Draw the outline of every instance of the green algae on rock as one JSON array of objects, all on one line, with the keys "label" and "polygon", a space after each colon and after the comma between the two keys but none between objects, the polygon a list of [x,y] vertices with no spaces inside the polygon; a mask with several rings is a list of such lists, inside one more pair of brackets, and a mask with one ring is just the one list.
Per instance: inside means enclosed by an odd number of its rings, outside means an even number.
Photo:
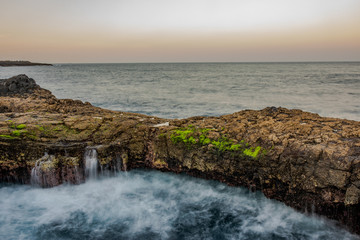
[{"label": "green algae on rock", "polygon": [[[209,132],[212,131],[217,132],[216,129],[202,128],[198,128],[190,124],[188,127],[175,129],[170,132],[172,132],[170,138],[173,143],[181,143],[187,146],[188,148],[195,147],[209,146],[220,152],[229,151],[241,155],[254,158],[257,158],[259,153],[262,148],[259,146],[253,147],[249,147],[249,144],[244,142],[244,140],[241,140],[240,143],[235,143],[234,140],[230,139],[225,136],[221,136],[214,139],[209,136]],[[267,151],[263,150],[263,154]]]}]

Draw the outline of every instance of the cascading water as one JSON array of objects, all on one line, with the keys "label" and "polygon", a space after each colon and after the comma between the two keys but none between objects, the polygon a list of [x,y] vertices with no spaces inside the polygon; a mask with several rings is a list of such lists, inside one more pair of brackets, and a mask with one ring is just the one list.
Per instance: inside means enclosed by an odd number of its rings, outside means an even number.
[{"label": "cascading water", "polygon": [[37,186],[39,186],[41,183],[41,166],[42,162],[38,160],[37,160],[34,167],[32,168],[31,175],[31,184]]},{"label": "cascading water", "polygon": [[95,148],[87,148],[84,155],[85,161],[85,175],[87,179],[96,179],[98,174],[97,173],[98,167],[98,163],[97,152]]},{"label": "cascading water", "polygon": [[32,169],[31,173],[31,177],[30,181],[32,185],[37,186],[44,186],[48,184],[48,180],[47,179],[45,175],[44,177],[43,164],[48,163],[48,164],[53,160],[53,156],[48,154],[49,153],[45,152],[44,156],[37,160],[34,167]]}]

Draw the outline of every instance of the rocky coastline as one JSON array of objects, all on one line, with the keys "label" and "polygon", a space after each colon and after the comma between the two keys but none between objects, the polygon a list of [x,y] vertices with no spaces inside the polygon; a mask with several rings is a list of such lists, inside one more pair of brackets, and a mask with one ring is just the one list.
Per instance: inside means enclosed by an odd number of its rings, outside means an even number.
[{"label": "rocky coastline", "polygon": [[262,191],[267,197],[278,200],[300,211],[314,213],[336,220],[354,232],[360,235],[360,122],[341,119],[320,117],[319,115],[298,110],[270,107],[260,110],[246,110],[218,117],[193,117],[186,119],[165,119],[139,114],[106,110],[78,100],[58,99],[49,91],[38,86],[34,80],[23,74],[9,79],[0,80],[0,181],[39,185],[43,187],[52,187],[66,182],[77,184],[82,183],[88,175],[84,160],[89,151],[96,151],[98,164],[95,171],[111,174],[120,170],[130,170],[136,168],[148,168],[178,173],[183,172],[198,177],[218,180],[233,186],[245,186],[252,190]]}]

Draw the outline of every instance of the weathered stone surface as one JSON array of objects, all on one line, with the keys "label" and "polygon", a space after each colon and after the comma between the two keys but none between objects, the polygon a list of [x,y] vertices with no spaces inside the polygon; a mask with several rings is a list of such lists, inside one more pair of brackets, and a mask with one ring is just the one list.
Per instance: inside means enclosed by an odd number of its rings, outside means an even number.
[{"label": "weathered stone surface", "polygon": [[356,185],[352,185],[347,189],[345,197],[345,205],[354,205],[359,203],[360,197],[360,189],[355,186]]},{"label": "weathered stone surface", "polygon": [[39,88],[39,87],[32,78],[29,78],[25,75],[20,75],[7,79],[0,79],[0,96],[11,94],[20,93],[31,93],[34,89]]},{"label": "weathered stone surface", "polygon": [[[50,187],[64,182],[79,183],[84,181],[84,153],[87,146],[96,146],[99,162],[103,171],[127,170],[138,167],[158,169],[162,171],[183,172],[199,177],[214,179],[236,186],[245,186],[253,190],[261,190],[267,197],[279,200],[299,210],[313,211],[344,223],[354,231],[360,234],[360,205],[359,200],[360,178],[360,122],[331,118],[324,118],[312,113],[271,107],[258,111],[247,110],[219,117],[195,117],[177,120],[163,119],[139,114],[111,111],[98,108],[88,103],[66,99],[56,99],[47,89],[35,88],[32,92],[21,94],[15,93],[0,96],[0,156],[0,180],[30,183],[30,177],[36,163],[48,152],[48,159],[43,160],[44,169],[40,170],[41,176],[47,180],[38,184]],[[186,141],[173,141],[176,131],[189,131],[189,135],[184,134]],[[262,150],[254,157],[250,156],[257,146]],[[208,142],[200,143],[200,135],[208,139]],[[243,154],[244,149],[248,149],[250,155]]]}]

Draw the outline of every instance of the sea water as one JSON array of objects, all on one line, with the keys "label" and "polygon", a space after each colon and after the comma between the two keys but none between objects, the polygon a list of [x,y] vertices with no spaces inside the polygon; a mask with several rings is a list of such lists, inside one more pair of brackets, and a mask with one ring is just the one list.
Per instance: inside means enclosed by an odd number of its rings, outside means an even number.
[{"label": "sea water", "polygon": [[322,116],[344,118],[355,120],[360,120],[360,61],[349,63],[171,63],[127,64],[56,64],[52,67],[46,66],[24,67],[0,67],[0,79],[24,73],[35,79],[40,86],[50,90],[59,98],[71,98],[89,102],[97,106],[114,110],[134,112],[168,118],[184,118],[196,115],[213,116],[227,114],[246,109],[261,109],[269,106],[295,108],[320,114]]},{"label": "sea water", "polygon": [[[49,189],[43,189],[31,186],[11,185],[0,185],[0,239],[327,239],[357,239],[355,236],[337,227],[331,222],[315,216],[301,214],[276,201],[266,199],[260,192],[250,193],[247,189],[229,187],[221,183],[192,178],[184,175],[167,174],[154,171],[137,170],[119,173],[114,177],[102,177],[93,172],[96,156],[90,151],[84,158],[88,158],[89,172],[89,180],[80,185],[64,185]],[[360,120],[360,63],[176,63],[157,64],[57,64],[52,67],[41,66],[0,68],[0,78],[7,78],[19,74],[25,74],[35,79],[40,86],[50,90],[59,98],[72,98],[90,102],[94,105],[115,110],[135,112],[167,118],[183,118],[196,115],[213,116],[231,113],[245,109],[261,109],[268,106],[278,106],[300,109],[317,113],[326,116]]]},{"label": "sea water", "polygon": [[89,181],[79,185],[65,185],[44,189],[21,185],[3,185],[0,189],[0,239],[70,239],[144,239],[148,240],[155,239],[260,239],[322,239],[326,240],[353,239],[358,239],[344,230],[337,227],[329,221],[313,216],[308,216],[299,213],[281,203],[267,199],[259,192],[253,193],[244,188],[230,187],[218,182],[194,178],[184,175],[179,175],[154,171],[135,170],[128,172],[120,172],[117,176],[109,178],[99,178],[95,181]]}]

